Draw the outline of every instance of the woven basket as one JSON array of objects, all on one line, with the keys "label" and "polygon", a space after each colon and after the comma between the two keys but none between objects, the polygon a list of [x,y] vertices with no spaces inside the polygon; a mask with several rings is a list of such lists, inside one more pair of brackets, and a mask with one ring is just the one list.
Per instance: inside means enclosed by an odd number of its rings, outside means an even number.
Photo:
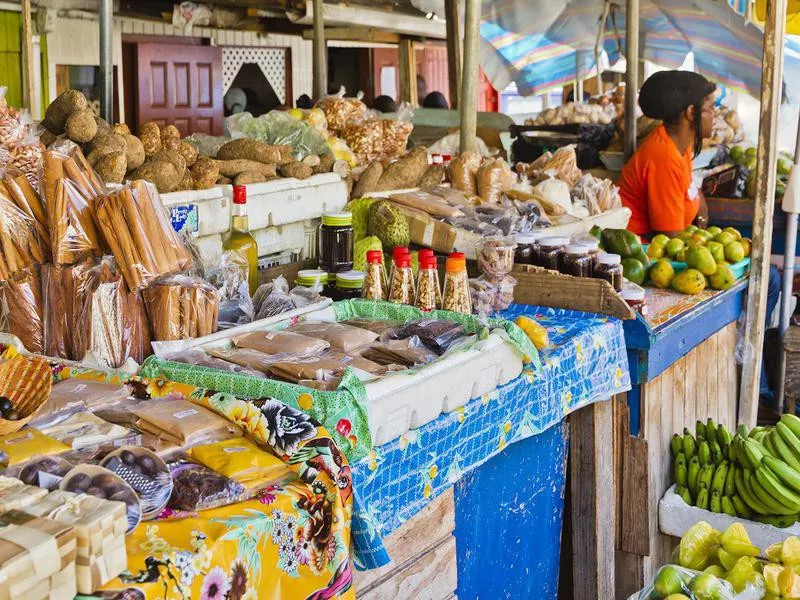
[{"label": "woven basket", "polygon": [[48,363],[40,359],[19,356],[0,364],[0,395],[8,398],[22,417],[14,422],[0,417],[0,435],[6,435],[18,431],[34,417],[42,406],[49,398],[52,388],[52,372]]}]

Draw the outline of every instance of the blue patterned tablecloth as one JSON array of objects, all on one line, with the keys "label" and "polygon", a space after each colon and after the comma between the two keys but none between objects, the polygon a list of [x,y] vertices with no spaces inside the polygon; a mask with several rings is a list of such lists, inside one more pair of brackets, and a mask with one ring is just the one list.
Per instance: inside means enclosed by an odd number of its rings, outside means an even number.
[{"label": "blue patterned tablecloth", "polygon": [[503,450],[507,445],[544,431],[577,409],[631,389],[622,322],[615,319],[580,312],[520,305],[514,305],[501,315],[511,320],[522,314],[533,316],[548,329],[551,345],[541,353],[542,371],[537,375],[528,369],[517,379],[493,392],[472,400],[462,408],[441,416],[432,422],[372,451],[352,467],[355,497],[352,531],[358,569],[370,569],[386,565],[390,560],[382,540],[466,474]]}]

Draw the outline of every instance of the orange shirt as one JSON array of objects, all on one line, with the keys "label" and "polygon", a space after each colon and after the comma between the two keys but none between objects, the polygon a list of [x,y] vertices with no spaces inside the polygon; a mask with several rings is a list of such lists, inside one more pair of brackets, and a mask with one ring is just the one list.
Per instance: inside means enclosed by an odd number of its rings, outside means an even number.
[{"label": "orange shirt", "polygon": [[622,203],[633,212],[627,229],[639,235],[647,235],[655,231],[681,231],[690,225],[697,215],[699,208],[698,191],[692,180],[692,161],[691,148],[682,156],[662,125],[655,129],[646,139],[625,166],[618,182]]}]

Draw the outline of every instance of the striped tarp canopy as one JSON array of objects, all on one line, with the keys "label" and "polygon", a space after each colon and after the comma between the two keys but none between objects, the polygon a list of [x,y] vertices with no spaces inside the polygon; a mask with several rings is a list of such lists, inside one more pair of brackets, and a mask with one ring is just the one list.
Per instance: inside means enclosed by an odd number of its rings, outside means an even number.
[{"label": "striped tarp canopy", "polygon": [[[595,63],[594,48],[606,5],[603,0],[484,0],[481,29],[481,52],[482,66],[495,87],[501,90],[514,81],[521,95],[539,93],[575,80],[577,74],[582,78],[592,75]],[[710,79],[736,90],[758,95],[761,79],[762,31],[745,19],[747,0],[640,0],[640,57],[666,67],[679,68],[690,51],[694,53],[695,70]],[[624,1],[613,2],[603,24],[604,34],[603,47],[612,65],[625,55],[625,22]],[[800,44],[788,38],[784,70],[787,96],[800,98],[800,78],[790,75],[800,73]]]}]

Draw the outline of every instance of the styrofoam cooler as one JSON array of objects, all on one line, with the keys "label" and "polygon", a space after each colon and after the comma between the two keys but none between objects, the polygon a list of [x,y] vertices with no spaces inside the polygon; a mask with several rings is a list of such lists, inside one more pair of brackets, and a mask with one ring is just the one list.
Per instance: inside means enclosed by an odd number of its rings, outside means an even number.
[{"label": "styrofoam cooler", "polygon": [[[314,258],[317,254],[317,230],[322,212],[341,210],[347,202],[347,187],[338,175],[329,173],[313,176],[305,180],[279,179],[262,183],[246,184],[250,230],[257,242],[260,256],[287,253],[297,254],[297,258]],[[203,258],[212,264],[217,262],[222,253],[222,241],[230,226],[232,185],[221,185],[205,190],[182,191],[162,195],[162,200],[171,213],[173,224],[194,233]]]}]

